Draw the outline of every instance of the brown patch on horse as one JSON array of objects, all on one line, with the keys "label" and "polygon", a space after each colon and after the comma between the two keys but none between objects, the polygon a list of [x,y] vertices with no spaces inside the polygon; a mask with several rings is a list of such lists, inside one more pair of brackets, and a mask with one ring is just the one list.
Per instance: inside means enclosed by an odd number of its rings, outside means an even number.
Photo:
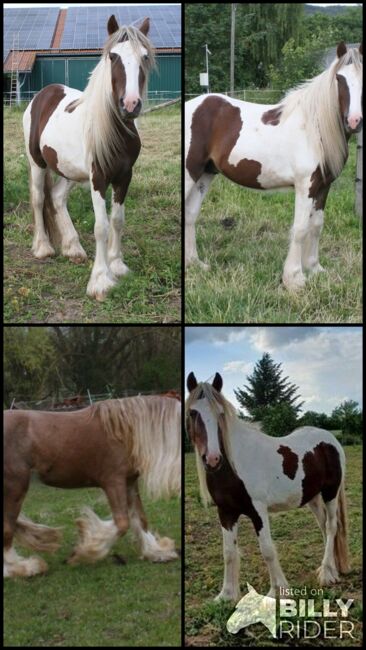
[{"label": "brown patch on horse", "polygon": [[115,53],[111,52],[109,56],[111,61],[111,77],[113,93],[117,103],[118,101],[118,88],[121,87],[125,89],[126,85],[126,74],[125,67],[121,60],[120,56]]},{"label": "brown patch on horse", "polygon": [[114,200],[122,206],[132,177],[132,168],[138,157],[141,149],[141,141],[133,121],[129,121],[128,128],[132,135],[127,134],[123,126],[119,124],[116,126],[118,133],[118,142],[120,154],[115,156],[113,168],[108,169],[106,175],[104,175],[97,160],[92,162],[92,182],[94,190],[99,192],[104,200],[109,183],[111,183],[114,191]]},{"label": "brown patch on horse", "polygon": [[319,493],[321,493],[325,503],[335,498],[341,483],[342,477],[342,471],[339,453],[333,445],[325,442],[319,442],[313,449],[305,454],[302,461],[304,473],[304,478],[302,482],[303,495],[301,503],[301,506],[307,503]]},{"label": "brown patch on horse", "polygon": [[298,467],[298,455],[291,450],[288,446],[281,445],[276,452],[283,456],[283,471],[286,476],[293,480],[296,475]]},{"label": "brown patch on horse", "polygon": [[229,162],[230,155],[239,137],[243,124],[240,109],[221,97],[208,96],[197,108],[192,117],[191,131],[192,135],[190,148],[187,156],[186,167],[193,180],[197,181],[205,171],[211,172],[212,167],[237,183],[251,188],[262,189],[262,186],[258,180],[262,167],[259,162],[244,158],[234,165]]},{"label": "brown patch on horse", "polygon": [[48,145],[44,145],[42,149],[42,153],[43,159],[52,170],[61,176],[66,178],[64,174],[59,170],[58,165],[58,158],[56,150]]},{"label": "brown patch on horse", "polygon": [[197,448],[201,456],[206,452],[207,446],[207,434],[205,426],[201,416],[199,412],[193,409],[190,409],[188,414],[187,423],[187,430],[191,438],[192,442]]},{"label": "brown patch on horse", "polygon": [[75,109],[78,101],[79,101],[78,99],[73,101],[64,108],[65,112],[72,113]]},{"label": "brown patch on horse", "polygon": [[33,99],[31,109],[31,120],[29,146],[30,153],[34,161],[39,167],[46,168],[47,164],[43,158],[40,148],[40,138],[47,123],[51,116],[65,96],[64,86],[57,84],[51,84],[38,93]]},{"label": "brown patch on horse", "polygon": [[267,124],[274,126],[278,125],[280,122],[280,116],[281,118],[283,108],[282,105],[280,105],[263,113],[261,117],[261,120],[264,124],[269,125]]},{"label": "brown patch on horse", "polygon": [[328,172],[326,172],[326,176],[324,180],[321,171],[319,164],[316,169],[313,173],[310,179],[310,185],[309,190],[308,197],[314,199],[314,208],[317,210],[322,210],[324,209],[331,182],[334,180],[333,176]]},{"label": "brown patch on horse", "polygon": [[225,529],[230,530],[237,521],[240,515],[242,514],[250,518],[254,526],[257,536],[263,525],[262,520],[255,508],[242,480],[235,474],[228,461],[224,453],[223,456],[223,461],[218,470],[206,472],[207,487],[213,500],[217,507],[221,524]]}]

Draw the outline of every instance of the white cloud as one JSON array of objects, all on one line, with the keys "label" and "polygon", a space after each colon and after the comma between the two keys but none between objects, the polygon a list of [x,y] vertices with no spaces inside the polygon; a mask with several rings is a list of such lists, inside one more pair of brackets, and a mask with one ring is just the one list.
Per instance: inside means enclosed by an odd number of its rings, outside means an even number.
[{"label": "white cloud", "polygon": [[254,365],[252,362],[248,362],[237,360],[235,361],[230,361],[224,364],[223,371],[227,373],[239,373],[247,375],[252,373]]}]

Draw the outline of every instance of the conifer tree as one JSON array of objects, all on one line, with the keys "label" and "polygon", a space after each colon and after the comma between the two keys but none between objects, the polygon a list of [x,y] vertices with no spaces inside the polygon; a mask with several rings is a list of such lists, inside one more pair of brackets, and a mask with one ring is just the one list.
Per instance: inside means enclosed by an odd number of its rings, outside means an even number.
[{"label": "conifer tree", "polygon": [[234,391],[240,405],[248,411],[252,420],[262,420],[267,414],[269,408],[282,404],[287,404],[291,409],[296,420],[298,413],[304,402],[299,402],[298,387],[290,382],[288,377],[283,377],[283,371],[281,367],[281,363],[275,363],[269,353],[264,353],[261,359],[257,362],[252,375],[247,376],[247,385]]}]

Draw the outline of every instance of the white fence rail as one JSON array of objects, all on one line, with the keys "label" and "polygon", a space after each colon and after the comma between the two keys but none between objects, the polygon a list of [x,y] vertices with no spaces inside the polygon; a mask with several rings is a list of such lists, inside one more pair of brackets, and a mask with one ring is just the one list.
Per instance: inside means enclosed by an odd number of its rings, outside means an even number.
[{"label": "white fence rail", "polygon": [[[181,91],[162,90],[164,91],[148,91],[146,99],[144,101],[144,105],[148,108],[155,105],[174,99],[179,99],[181,96]],[[22,93],[20,105],[28,104],[39,91],[26,91]],[[11,92],[5,92],[3,95],[3,102],[5,106],[15,105],[14,98]]]}]

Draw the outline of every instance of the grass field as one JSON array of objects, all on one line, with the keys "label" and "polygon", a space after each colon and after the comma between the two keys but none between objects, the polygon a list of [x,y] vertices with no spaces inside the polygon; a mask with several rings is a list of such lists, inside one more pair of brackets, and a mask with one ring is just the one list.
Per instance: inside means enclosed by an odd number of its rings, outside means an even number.
[{"label": "grass field", "polygon": [[[362,616],[361,600],[362,596],[362,464],[362,455],[360,446],[345,447],[348,470],[346,481],[346,489],[349,514],[349,540],[352,571],[334,588],[324,588],[323,598],[329,598],[334,611],[334,598],[354,599],[349,619],[355,624],[353,635],[355,640],[334,638],[311,640],[302,638],[291,641],[273,639],[266,627],[259,623],[242,630],[235,636],[226,631],[226,623],[235,606],[229,603],[214,603],[213,599],[221,590],[223,575],[222,540],[221,529],[215,506],[204,509],[200,502],[194,454],[185,454],[185,624],[186,644],[193,646],[234,646],[277,647],[285,645],[291,646],[362,646],[361,630]],[[314,517],[307,507],[270,515],[271,531],[278,553],[281,565],[291,587],[319,588],[314,571],[320,564],[323,553],[323,544],[320,532]],[[247,592],[246,583],[250,583],[260,594],[267,594],[269,587],[268,572],[261,554],[252,524],[246,517],[241,517],[239,529],[239,547],[241,551],[241,564],[240,583],[243,596]],[[316,605],[320,606],[321,600],[315,596]]]},{"label": "grass field", "polygon": [[44,261],[35,260],[31,252],[33,230],[28,181],[28,167],[22,131],[22,111],[15,109],[5,109],[4,146],[5,175],[4,186],[4,265],[5,271],[4,318],[6,323],[66,323],[77,322],[140,323],[177,322],[181,320],[181,168],[180,106],[176,105],[142,116],[138,125],[143,145],[125,202],[125,227],[122,236],[122,249],[125,261],[131,271],[109,294],[103,304],[86,297],[86,288],[95,255],[94,224],[94,213],[89,189],[78,187],[71,191],[68,207],[82,244],[88,255],[86,264],[76,265],[60,255]]},{"label": "grass field", "polygon": [[[82,505],[89,505],[101,517],[110,519],[110,512],[103,493],[97,489],[63,490],[48,487],[33,481],[22,511],[35,521],[53,526],[64,526],[64,538],[62,548],[55,555],[41,554],[49,565],[48,574],[26,579],[5,580],[4,605],[4,646],[41,647],[124,647],[181,646],[181,568],[178,560],[164,564],[154,563],[139,559],[137,548],[130,532],[113,547],[110,555],[94,565],[67,566],[65,561],[71,551],[77,536],[75,521]],[[181,509],[179,500],[152,502],[143,497],[143,502],[151,530],[175,539],[177,548],[181,547],[180,527]],[[115,563],[112,553],[119,553],[126,561],[125,565]],[[24,555],[32,554],[19,548]]]},{"label": "grass field", "polygon": [[186,274],[185,291],[186,323],[281,323],[288,322],[349,323],[362,321],[362,240],[361,219],[354,211],[355,142],[351,143],[349,160],[342,174],[332,186],[325,209],[324,229],[320,241],[320,261],[327,271],[311,279],[298,295],[290,295],[281,284],[281,276],[289,242],[289,232],[293,222],[294,210],[294,192],[261,192],[244,189],[220,176],[215,179],[202,207],[197,223],[197,245],[200,258],[210,264],[210,270],[205,272],[196,265],[189,268]]}]

